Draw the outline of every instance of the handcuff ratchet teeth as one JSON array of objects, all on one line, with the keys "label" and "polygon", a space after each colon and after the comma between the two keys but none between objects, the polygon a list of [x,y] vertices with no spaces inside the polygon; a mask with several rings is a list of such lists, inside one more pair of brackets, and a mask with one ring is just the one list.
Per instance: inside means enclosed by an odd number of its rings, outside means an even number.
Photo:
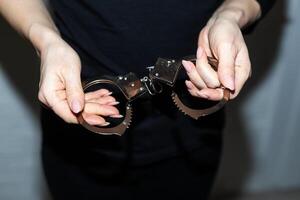
[{"label": "handcuff ratchet teeth", "polygon": [[[104,127],[94,126],[87,123],[81,112],[78,116],[78,120],[81,125],[92,132],[104,135],[115,135],[122,136],[131,123],[132,115],[132,111],[131,102],[146,93],[152,95],[156,95],[163,92],[163,88],[162,85],[165,84],[173,88],[178,77],[179,72],[182,67],[182,60],[186,60],[196,62],[196,56],[188,56],[178,60],[170,59],[158,58],[155,65],[148,67],[149,75],[139,79],[134,73],[130,72],[123,76],[106,76],[82,83],[84,92],[90,88],[98,84],[109,84],[115,86],[125,98],[126,102],[125,104],[126,108],[125,114],[122,122],[113,127]],[[176,92],[172,90],[171,96],[174,103],[180,111],[196,120],[201,117],[214,113],[223,107],[230,98],[230,90],[222,86],[223,92],[223,99],[211,107],[203,109],[199,109],[191,108],[183,103]],[[218,62],[215,58],[208,57],[209,64],[217,71]]]}]

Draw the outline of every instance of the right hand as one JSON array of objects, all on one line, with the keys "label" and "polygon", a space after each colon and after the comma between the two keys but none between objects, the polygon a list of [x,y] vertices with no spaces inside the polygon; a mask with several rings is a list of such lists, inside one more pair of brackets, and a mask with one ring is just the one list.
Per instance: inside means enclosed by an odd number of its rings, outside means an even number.
[{"label": "right hand", "polygon": [[38,97],[41,102],[46,106],[50,108],[67,123],[78,123],[76,115],[81,112],[83,112],[83,116],[86,121],[92,125],[100,125],[104,126],[109,124],[100,116],[122,117],[119,113],[118,109],[114,107],[118,102],[111,96],[108,90],[102,89],[97,92],[95,92],[84,94],[80,79],[81,67],[80,59],[77,53],[63,40],[57,35],[40,51],[41,61],[40,79]]}]

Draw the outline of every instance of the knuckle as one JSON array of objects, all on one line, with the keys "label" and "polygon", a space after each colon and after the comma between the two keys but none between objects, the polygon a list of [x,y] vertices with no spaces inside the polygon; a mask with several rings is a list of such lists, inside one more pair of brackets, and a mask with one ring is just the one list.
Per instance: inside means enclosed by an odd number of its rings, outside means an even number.
[{"label": "knuckle", "polygon": [[43,93],[41,92],[43,91],[39,91],[38,94],[38,100],[43,103],[45,103],[45,98]]},{"label": "knuckle", "polygon": [[50,87],[46,86],[48,85],[42,84],[39,90],[39,95],[43,96],[46,100],[47,98],[47,97],[50,92],[49,93],[50,88],[49,90]]},{"label": "knuckle", "polygon": [[212,81],[208,83],[207,82],[207,86],[210,88],[216,88],[220,87],[220,82],[216,81]]},{"label": "knuckle", "polygon": [[50,95],[48,94],[50,93],[43,93],[43,98],[44,96],[45,101],[50,102],[48,103],[52,102],[52,99]]}]

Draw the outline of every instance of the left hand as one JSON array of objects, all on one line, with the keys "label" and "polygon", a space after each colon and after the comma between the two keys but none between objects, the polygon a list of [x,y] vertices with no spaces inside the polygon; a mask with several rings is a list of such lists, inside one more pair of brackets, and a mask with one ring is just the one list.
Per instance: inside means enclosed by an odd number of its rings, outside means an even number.
[{"label": "left hand", "polygon": [[[186,85],[191,95],[198,97],[216,101],[223,99],[223,89],[220,88],[221,85],[231,90],[232,92],[230,98],[231,99],[235,98],[240,92],[247,79],[251,76],[251,64],[247,48],[239,26],[237,22],[229,18],[224,18],[219,17],[210,19],[206,26],[202,30],[199,35],[196,65],[189,61],[183,61],[183,65],[186,70],[190,80],[186,80]],[[219,63],[217,72],[208,64],[208,56],[216,58]]]}]

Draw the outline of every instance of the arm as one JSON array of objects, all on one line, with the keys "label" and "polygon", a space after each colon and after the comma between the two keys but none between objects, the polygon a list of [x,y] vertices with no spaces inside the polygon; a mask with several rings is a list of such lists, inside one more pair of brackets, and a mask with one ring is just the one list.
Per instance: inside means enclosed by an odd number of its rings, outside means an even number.
[{"label": "arm", "polygon": [[[93,125],[107,125],[104,119],[98,115],[117,115],[118,111],[114,106],[102,104],[110,104],[114,105],[115,99],[109,95],[109,91],[104,89],[96,93],[84,95],[80,80],[81,65],[79,57],[75,51],[61,38],[59,32],[52,19],[42,0],[0,0],[0,12],[15,29],[22,35],[30,41],[37,50],[41,58],[41,62],[39,92],[38,96],[40,101],[45,105],[50,108],[65,121],[71,123],[78,123],[76,114],[84,110],[84,116],[87,121]],[[100,100],[101,104],[98,103]]]},{"label": "arm", "polygon": [[[251,64],[247,48],[241,30],[242,29],[252,24],[262,16],[262,11],[259,3],[255,0],[225,0],[221,6],[216,10],[206,25],[201,31],[199,35],[196,66],[190,62],[182,62],[189,76],[190,80],[185,81],[189,92],[194,96],[215,100],[220,100],[223,96],[222,90],[217,88],[222,85],[233,91],[231,97],[234,98],[238,95],[244,84],[251,74]],[[211,56],[217,58],[219,61],[218,71],[216,73],[210,66],[207,60],[207,56]],[[267,0],[259,0],[263,2]]]},{"label": "arm", "polygon": [[0,0],[0,12],[3,16],[13,27],[15,29],[22,35],[26,38],[30,40],[34,47],[40,52],[47,44],[50,40],[59,39],[59,33],[51,17],[42,0]]}]

